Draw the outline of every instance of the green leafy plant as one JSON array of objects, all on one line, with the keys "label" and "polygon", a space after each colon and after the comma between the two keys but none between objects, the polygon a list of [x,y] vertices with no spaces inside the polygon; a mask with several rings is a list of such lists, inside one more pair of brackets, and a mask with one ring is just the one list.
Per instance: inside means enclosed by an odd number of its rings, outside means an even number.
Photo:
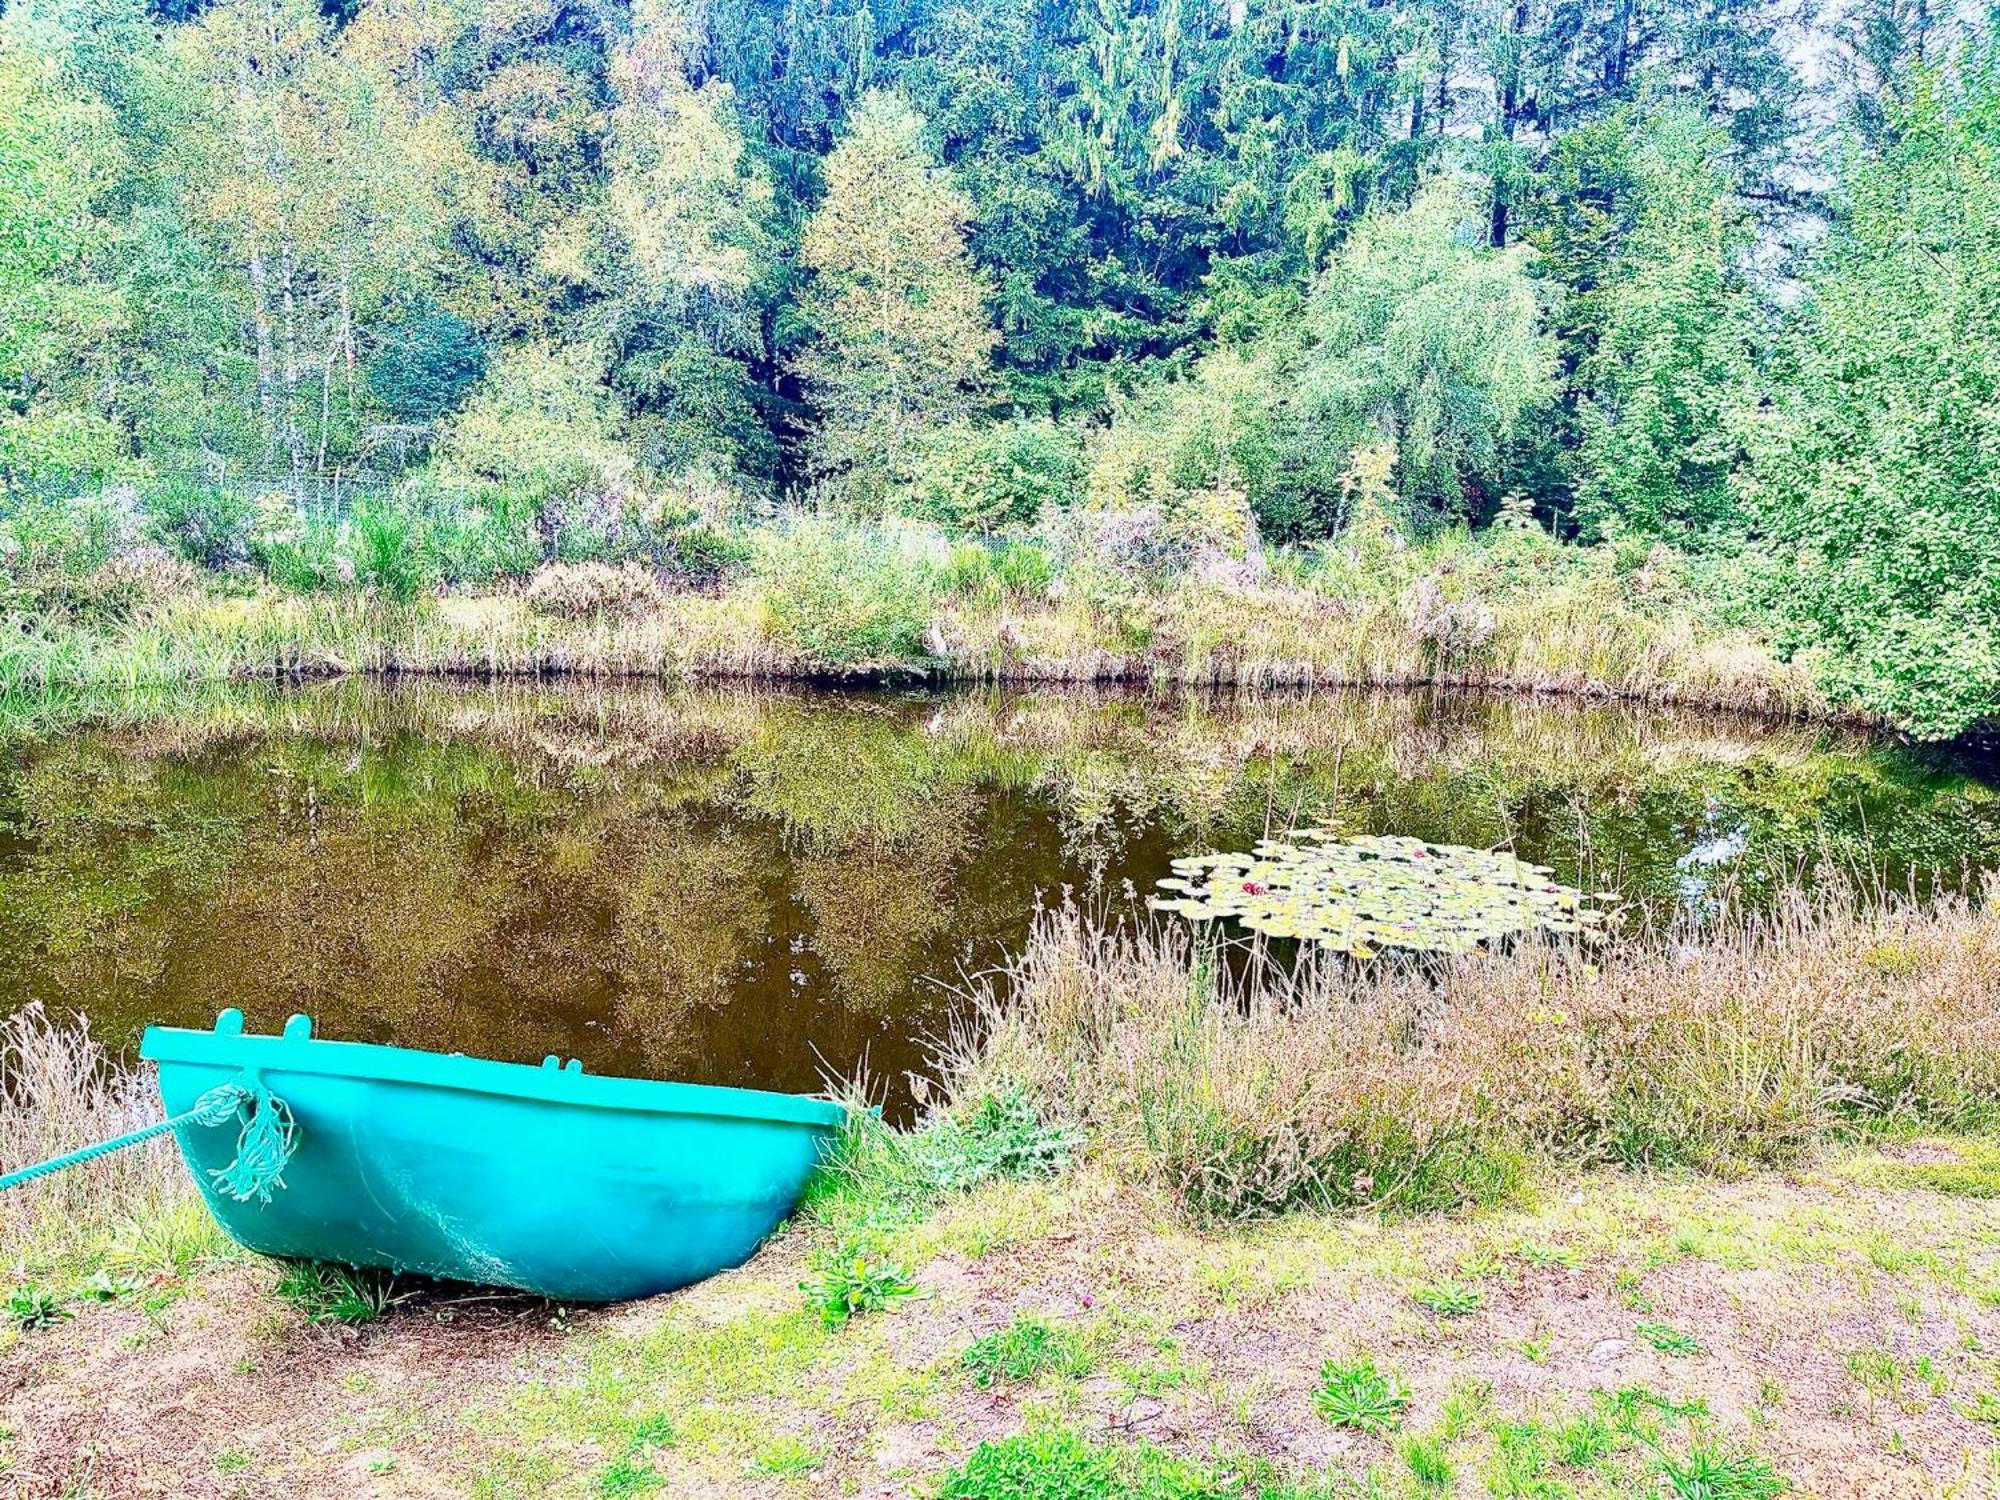
[{"label": "green leafy plant", "polygon": [[1328,1360],[1323,1364],[1314,1400],[1316,1408],[1329,1423],[1379,1435],[1392,1430],[1399,1424],[1412,1399],[1397,1378],[1379,1371],[1372,1359],[1364,1357],[1352,1361]]},{"label": "green leafy plant", "polygon": [[61,1297],[52,1291],[32,1282],[14,1287],[7,1297],[7,1317],[19,1330],[30,1331],[47,1329],[73,1316]]},{"label": "green leafy plant", "polygon": [[1069,1165],[1082,1141],[1076,1129],[1045,1122],[1025,1092],[1010,1086],[982,1097],[969,1109],[943,1117],[918,1137],[917,1150],[929,1177],[941,1191],[964,1191],[993,1178],[1016,1179],[1053,1176]]},{"label": "green leafy plant", "polygon": [[1483,1306],[1484,1296],[1479,1288],[1461,1283],[1443,1283],[1420,1288],[1411,1295],[1417,1304],[1442,1317],[1455,1318],[1469,1315]]},{"label": "green leafy plant", "polygon": [[1074,1376],[1084,1373],[1091,1367],[1090,1356],[1073,1333],[1033,1318],[1018,1318],[1006,1328],[984,1336],[973,1343],[962,1356],[962,1365],[969,1371],[975,1384],[983,1389],[1002,1381],[1029,1382],[1046,1375]]},{"label": "green leafy plant", "polygon": [[237,491],[185,479],[169,479],[148,489],[144,500],[148,527],[154,537],[194,565],[216,569],[248,560],[254,502]]},{"label": "green leafy plant", "polygon": [[799,1284],[809,1307],[818,1312],[827,1325],[835,1328],[860,1315],[883,1310],[915,1294],[917,1288],[905,1267],[888,1260],[862,1238],[850,1238],[813,1256],[811,1277]]},{"label": "green leafy plant", "polygon": [[436,583],[436,572],[426,550],[422,519],[412,510],[395,503],[372,500],[357,507],[349,521],[350,545],[356,582],[400,603],[411,600]]},{"label": "green leafy plant", "polygon": [[1679,1356],[1695,1355],[1703,1351],[1699,1340],[1662,1322],[1646,1321],[1635,1325],[1635,1334],[1653,1348],[1661,1352]]}]

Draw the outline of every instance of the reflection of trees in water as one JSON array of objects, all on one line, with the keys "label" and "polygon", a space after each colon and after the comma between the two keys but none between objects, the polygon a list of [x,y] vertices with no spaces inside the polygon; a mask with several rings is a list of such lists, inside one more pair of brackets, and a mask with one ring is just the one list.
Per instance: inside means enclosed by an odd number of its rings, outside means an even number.
[{"label": "reflection of trees in water", "polygon": [[832,697],[800,691],[345,683],[288,693],[232,688],[207,709],[31,746],[0,766],[0,958],[22,997],[88,1007],[110,1021],[198,1020],[233,1002],[268,1026],[294,1007],[315,1010],[328,1030],[528,1058],[553,1049],[663,1072],[725,1070],[760,1047],[811,1082],[810,1042],[857,1050],[903,1008],[935,1004],[920,976],[945,977],[964,947],[1017,935],[1039,890],[1157,878],[1169,853],[1246,844],[1296,819],[1473,844],[1507,842],[1573,877],[1584,867],[1672,900],[1675,858],[1720,821],[1746,830],[1742,867],[1829,847],[1917,864],[2000,860],[2000,797],[1948,765],[1825,731],[1775,730],[1697,715],[1406,695],[1152,699],[1062,691]]},{"label": "reflection of trees in water", "polygon": [[801,855],[794,868],[794,884],[813,918],[811,942],[836,992],[847,1005],[876,1016],[892,1014],[916,977],[929,974],[939,940],[956,930],[961,903],[979,901],[980,891],[962,889],[957,874],[971,852],[974,794],[966,787],[953,787],[930,800],[926,817],[893,840],[868,835],[838,851]]}]

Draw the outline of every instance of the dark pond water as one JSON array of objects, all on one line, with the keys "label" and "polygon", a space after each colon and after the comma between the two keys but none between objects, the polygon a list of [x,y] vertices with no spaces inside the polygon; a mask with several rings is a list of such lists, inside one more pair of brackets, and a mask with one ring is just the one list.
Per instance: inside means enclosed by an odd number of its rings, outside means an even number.
[{"label": "dark pond water", "polygon": [[1293,820],[1513,849],[1661,915],[1699,909],[1729,885],[1755,896],[1790,869],[1826,859],[1866,861],[1899,883],[2000,865],[2000,791],[1990,767],[1833,732],[1613,707],[1390,695],[1179,701],[1055,692],[831,695],[767,690],[485,686],[422,682],[243,691],[0,748],[0,971],[9,999],[83,1011],[121,1045],[148,1021],[205,1025],[226,1004],[270,1030],[296,1009],[314,1014],[321,1033],[534,1061],[555,1050],[598,1070],[807,1091],[861,1063],[893,1085],[948,1023],[958,978],[992,965],[1024,934],[1036,903],[1077,896],[1121,911],[1181,853],[1241,847]]}]

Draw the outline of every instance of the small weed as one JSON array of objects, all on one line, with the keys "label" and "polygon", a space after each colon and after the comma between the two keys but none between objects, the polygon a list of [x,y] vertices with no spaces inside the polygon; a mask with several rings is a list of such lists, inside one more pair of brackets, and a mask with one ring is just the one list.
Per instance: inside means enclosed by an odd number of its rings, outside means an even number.
[{"label": "small weed", "polygon": [[22,1331],[44,1330],[73,1316],[62,1299],[52,1291],[29,1282],[15,1288],[7,1295],[7,1320]]},{"label": "small weed", "polygon": [[814,1472],[824,1465],[824,1458],[801,1440],[794,1437],[780,1437],[767,1444],[753,1460],[753,1468],[759,1472],[777,1477],[797,1478]]},{"label": "small weed", "polygon": [[2000,1390],[1988,1389],[1969,1402],[1958,1405],[1956,1409],[1965,1419],[2000,1431]]},{"label": "small weed", "polygon": [[1934,1398],[1944,1395],[1947,1378],[1928,1355],[1907,1361],[1888,1348],[1870,1348],[1849,1353],[1844,1362],[1849,1373],[1867,1392],[1871,1400],[1887,1400],[1905,1412],[1914,1413],[1923,1410]]},{"label": "small weed", "polygon": [[100,1303],[110,1303],[143,1289],[145,1285],[143,1278],[114,1276],[110,1271],[100,1268],[87,1280],[79,1285],[76,1292],[78,1300]]},{"label": "small weed", "polygon": [[1546,1336],[1519,1340],[1517,1347],[1523,1358],[1536,1365],[1542,1365],[1547,1363],[1552,1347],[1552,1339]]},{"label": "small weed", "polygon": [[814,1257],[812,1277],[799,1284],[809,1306],[818,1312],[827,1325],[836,1328],[858,1315],[883,1310],[914,1294],[917,1289],[906,1269],[879,1256],[872,1248],[851,1239]]},{"label": "small weed", "polygon": [[1073,1334],[1031,1318],[1019,1318],[1006,1329],[981,1337],[966,1350],[961,1361],[979,1388],[988,1388],[1000,1381],[1031,1382],[1046,1374],[1072,1376],[1088,1372],[1092,1361]]},{"label": "small weed", "polygon": [[1691,1356],[1703,1353],[1703,1347],[1698,1339],[1662,1322],[1647,1321],[1636,1324],[1635,1329],[1636,1336],[1657,1351],[1678,1356]]},{"label": "small weed", "polygon": [[1441,1317],[1453,1318],[1470,1315],[1483,1305],[1483,1293],[1476,1287],[1461,1283],[1442,1283],[1421,1288],[1412,1294],[1412,1299],[1419,1305]]},{"label": "small weed", "polygon": [[1435,1438],[1411,1435],[1401,1445],[1401,1453],[1417,1483],[1424,1488],[1442,1490],[1450,1486],[1454,1476],[1454,1467],[1447,1456],[1442,1442]]},{"label": "small weed", "polygon": [[237,1449],[226,1449],[217,1453],[214,1459],[214,1467],[219,1474],[238,1473],[248,1468],[251,1463],[250,1456]]},{"label": "small weed", "polygon": [[676,1440],[673,1424],[665,1415],[656,1413],[637,1423],[628,1439],[623,1455],[599,1475],[598,1494],[612,1500],[653,1494],[664,1488],[665,1481],[651,1460],[659,1449],[672,1446]]},{"label": "small weed", "polygon": [[1379,1435],[1396,1428],[1411,1401],[1407,1391],[1394,1376],[1381,1373],[1370,1358],[1363,1358],[1348,1362],[1328,1359],[1322,1367],[1320,1385],[1314,1397],[1316,1409],[1334,1426],[1344,1426]]},{"label": "small weed", "polygon": [[1555,1436],[1556,1448],[1565,1464],[1581,1468],[1592,1466],[1612,1451],[1615,1445],[1615,1436],[1611,1427],[1597,1414],[1587,1413],[1573,1418],[1558,1430]]},{"label": "small weed", "polygon": [[316,1262],[290,1262],[277,1283],[276,1294],[316,1325],[358,1326],[378,1320],[410,1293],[397,1294],[394,1276],[378,1272]]},{"label": "small weed", "polygon": [[1775,1471],[1765,1459],[1753,1453],[1727,1450],[1717,1445],[1697,1443],[1680,1459],[1662,1452],[1657,1461],[1657,1473],[1675,1500],[1775,1500],[1790,1490],[1790,1483]]}]

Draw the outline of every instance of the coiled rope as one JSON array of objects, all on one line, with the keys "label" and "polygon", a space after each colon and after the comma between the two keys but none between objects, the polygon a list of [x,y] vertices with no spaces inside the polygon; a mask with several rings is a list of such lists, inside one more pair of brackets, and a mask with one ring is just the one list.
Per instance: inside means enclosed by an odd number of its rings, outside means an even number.
[{"label": "coiled rope", "polygon": [[239,1201],[271,1202],[273,1190],[283,1187],[282,1173],[298,1147],[298,1129],[289,1106],[252,1077],[223,1083],[202,1094],[191,1108],[160,1122],[0,1176],[0,1192],[141,1143],[185,1125],[216,1127],[235,1119],[240,1122],[236,1156],[228,1165],[208,1173],[217,1191]]}]

